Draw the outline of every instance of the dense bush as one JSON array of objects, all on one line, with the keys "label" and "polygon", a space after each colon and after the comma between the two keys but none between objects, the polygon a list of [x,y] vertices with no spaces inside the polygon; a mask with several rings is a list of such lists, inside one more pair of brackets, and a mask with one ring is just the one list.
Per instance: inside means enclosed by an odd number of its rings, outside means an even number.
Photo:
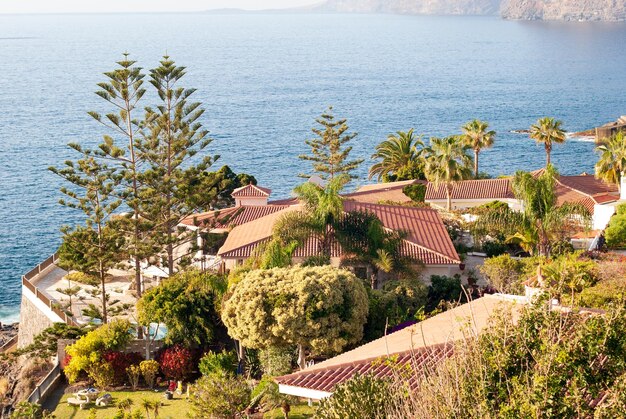
[{"label": "dense bush", "polygon": [[427,311],[431,311],[437,308],[441,302],[466,302],[466,296],[461,283],[461,276],[457,274],[452,277],[441,275],[435,275],[431,276],[431,284],[428,288],[428,302],[426,307]]},{"label": "dense bush", "polygon": [[490,258],[491,257],[498,256],[503,254],[507,252],[507,245],[503,241],[495,240],[488,240],[482,243],[482,249],[486,256]]},{"label": "dense bush", "polygon": [[623,304],[626,300],[626,277],[618,279],[603,280],[591,287],[583,289],[579,296],[579,304],[584,307],[605,309],[614,304]]},{"label": "dense bush", "polygon": [[295,347],[288,347],[284,348],[274,347],[270,347],[259,351],[258,355],[262,370],[264,375],[272,377],[287,374],[292,371],[292,365],[296,357],[297,352]]},{"label": "dense bush", "polygon": [[402,192],[414,202],[423,203],[425,199],[426,193],[426,189],[427,189],[425,184],[415,184],[413,185],[408,185],[403,188]]},{"label": "dense bush", "polygon": [[143,361],[142,355],[136,352],[127,353],[116,351],[110,351],[102,354],[102,359],[109,364],[110,364],[114,371],[114,384],[121,385],[125,383],[127,378],[126,369],[132,365],[136,365]]},{"label": "dense bush", "polygon": [[194,366],[193,355],[189,349],[179,345],[175,345],[175,346],[167,348],[160,352],[157,359],[161,370],[167,379],[180,380],[188,379],[193,371]]},{"label": "dense bush", "polygon": [[520,260],[516,259],[507,254],[504,254],[499,256],[486,259],[483,264],[479,269],[481,273],[485,276],[490,285],[502,293],[523,295],[524,291],[523,283],[526,279],[524,274],[525,270],[525,263]]},{"label": "dense bush", "polygon": [[399,324],[416,318],[416,314],[422,311],[426,305],[428,300],[428,289],[421,280],[405,280],[401,281],[390,281],[385,284],[382,290],[374,290],[368,289],[369,304],[370,306],[367,322],[364,329],[364,341],[370,341],[382,337],[385,333],[385,326],[391,328]]},{"label": "dense bush", "polygon": [[168,344],[184,344],[188,346],[199,345],[208,345],[218,336],[226,333],[219,317],[221,298],[226,289],[226,282],[224,278],[194,270],[190,270],[176,275],[164,281],[158,286],[147,291],[137,303],[137,309],[140,322],[145,325],[152,323],[161,323],[167,326],[167,334],[165,339]]},{"label": "dense bush", "polygon": [[77,340],[74,344],[67,347],[66,352],[71,358],[64,371],[70,383],[76,381],[82,372],[87,372],[90,366],[101,362],[103,353],[121,349],[125,347],[132,337],[130,333],[131,323],[127,320],[116,319],[88,333]]},{"label": "dense bush", "polygon": [[160,369],[158,362],[154,360],[145,360],[140,363],[139,366],[142,375],[146,384],[150,388],[154,388],[155,381]]},{"label": "dense bush", "polygon": [[300,347],[300,364],[304,363],[304,350],[309,349],[316,353],[336,353],[342,351],[347,345],[359,342],[363,335],[363,326],[367,317],[368,309],[367,293],[362,281],[346,270],[326,267],[297,267],[250,271],[243,280],[234,286],[231,295],[223,304],[222,318],[228,329],[229,334],[247,347],[256,348],[264,348],[272,346],[284,347],[295,345]]},{"label": "dense bush", "polygon": [[110,364],[104,361],[99,361],[91,364],[87,369],[89,378],[93,381],[95,386],[100,389],[105,389],[110,387],[115,384],[115,378],[116,372]]},{"label": "dense bush", "polygon": [[626,247],[626,204],[623,204],[618,207],[618,212],[611,218],[608,226],[605,230],[606,245],[610,248],[614,249]]},{"label": "dense bush", "polygon": [[385,418],[390,408],[393,401],[389,396],[390,392],[390,380],[378,378],[368,375],[360,376],[358,375],[335,387],[332,396],[321,401],[315,414],[315,418],[326,419],[367,418]]},{"label": "dense bush", "polygon": [[236,353],[233,351],[224,351],[217,353],[209,351],[201,358],[198,367],[200,372],[205,376],[217,373],[226,373],[235,374],[237,370],[238,360]]},{"label": "dense bush", "polygon": [[193,384],[189,400],[191,407],[192,418],[223,418],[228,419],[241,417],[240,414],[244,411],[251,401],[251,389],[247,382],[241,377],[223,373],[216,373],[201,378]]}]

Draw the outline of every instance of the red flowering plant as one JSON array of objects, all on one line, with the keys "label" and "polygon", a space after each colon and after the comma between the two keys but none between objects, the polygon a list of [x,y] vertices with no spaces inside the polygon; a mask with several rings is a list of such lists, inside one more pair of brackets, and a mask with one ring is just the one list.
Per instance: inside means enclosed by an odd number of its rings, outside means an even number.
[{"label": "red flowering plant", "polygon": [[194,365],[194,359],[192,351],[179,345],[176,345],[165,349],[159,354],[157,361],[159,362],[161,370],[167,379],[184,380],[188,378],[193,371]]},{"label": "red flowering plant", "polygon": [[128,381],[128,379],[126,371],[129,366],[138,364],[145,359],[137,352],[126,353],[117,351],[108,351],[101,356],[103,360],[112,366],[114,373],[114,381],[115,385],[122,385]]}]

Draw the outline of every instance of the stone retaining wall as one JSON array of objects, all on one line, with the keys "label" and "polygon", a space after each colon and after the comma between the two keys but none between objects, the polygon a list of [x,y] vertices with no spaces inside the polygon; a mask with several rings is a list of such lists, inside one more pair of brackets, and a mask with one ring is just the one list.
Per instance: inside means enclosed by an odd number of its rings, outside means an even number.
[{"label": "stone retaining wall", "polygon": [[52,326],[53,324],[49,317],[36,307],[34,303],[30,301],[30,299],[25,296],[23,291],[22,295],[18,338],[18,348],[25,347],[33,342],[33,338],[47,328]]}]

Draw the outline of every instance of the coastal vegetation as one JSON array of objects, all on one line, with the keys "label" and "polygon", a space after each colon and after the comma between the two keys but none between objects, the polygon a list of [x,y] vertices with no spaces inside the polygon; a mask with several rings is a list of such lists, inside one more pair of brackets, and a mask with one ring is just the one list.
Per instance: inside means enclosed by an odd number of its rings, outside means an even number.
[{"label": "coastal vegetation", "polygon": [[551,164],[551,153],[554,144],[559,144],[564,143],[566,138],[564,130],[561,127],[563,122],[549,117],[545,117],[538,120],[537,123],[532,125],[530,129],[530,137],[538,143],[543,144],[546,152],[546,168]]},{"label": "coastal vegetation", "polygon": [[[460,253],[475,244],[487,257],[480,268],[425,277],[420,261],[403,253],[407,232],[389,229],[373,212],[350,210],[349,197],[341,194],[363,160],[350,158],[354,136],[344,119],[335,119],[331,107],[316,120],[315,139],[305,140],[312,152],[299,158],[312,164],[309,180],[293,189],[300,205],[286,212],[273,227],[272,236],[230,272],[202,272],[174,251],[201,232],[179,231],[179,222],[194,212],[232,205],[232,190],[257,182],[252,176],[235,173],[227,166],[208,172],[218,157],[207,154],[211,140],[201,124],[202,104],[191,100],[195,90],[179,86],[186,72],[167,56],[146,76],[126,55],[96,93],[117,111],[92,117],[114,131],[118,139],[107,135],[93,151],[74,144],[80,158],[52,171],[73,185],[61,191],[69,198],[61,203],[84,212],[85,226],[65,227],[60,264],[82,281],[100,283],[101,309],[92,308],[90,317],[102,320],[79,328],[56,326],[43,332],[25,352],[49,359],[56,351],[55,338],[72,338],[61,366],[71,384],[94,385],[103,390],[130,388],[128,392],[115,393],[117,417],[155,417],[164,402],[136,397],[153,388],[183,395],[186,382],[188,399],[177,408],[193,417],[234,417],[279,409],[286,418],[299,400],[280,394],[273,377],[306,368],[311,358],[325,358],[386,335],[392,328],[406,326],[491,291],[523,295],[526,286],[540,290],[537,304],[524,310],[520,319],[502,311],[483,335],[466,334],[449,359],[434,364],[408,389],[406,371],[398,367],[393,380],[360,375],[337,387],[331,397],[320,404],[315,417],[458,417],[607,416],[622,412],[625,367],[622,362],[626,341],[621,332],[625,324],[623,267],[603,255],[574,252],[569,241],[573,233],[587,230],[590,217],[583,205],[558,202],[555,187],[559,174],[550,163],[551,147],[565,139],[558,120],[544,118],[531,128],[531,137],[545,145],[547,169],[534,173],[518,172],[511,180],[515,199],[524,203],[521,211],[513,211],[507,203],[496,201],[461,213],[452,209],[453,189],[460,181],[479,178],[479,153],[493,145],[496,134],[480,119],[466,123],[462,134],[430,139],[427,147],[413,130],[393,134],[376,147],[369,175],[383,181],[426,180],[445,192],[447,228]],[[116,267],[135,277],[135,310],[118,319],[106,290],[106,280]],[[622,206],[605,232],[608,247],[626,244]],[[144,290],[140,270],[147,264],[165,268],[169,277]],[[618,143],[603,151],[598,170],[615,182],[619,167],[608,163],[618,152]],[[426,182],[401,186],[412,206],[425,207]],[[158,101],[139,118],[138,109],[148,91],[141,86],[147,79]],[[603,316],[580,315],[577,307],[583,303],[606,311]],[[569,312],[548,311],[546,301],[553,299],[575,308]],[[296,251],[313,242],[313,255],[295,258]],[[60,291],[71,299],[79,293],[70,283]],[[511,256],[521,249],[533,256],[519,259]],[[158,348],[152,348],[160,331],[165,331]],[[482,273],[487,285],[477,285],[478,272]],[[468,232],[474,236],[474,244],[468,244]],[[134,352],[140,342],[144,353]],[[336,248],[343,250],[338,262]]]},{"label": "coastal vegetation", "polygon": [[425,146],[420,137],[415,137],[413,128],[408,131],[399,131],[395,134],[390,134],[387,139],[376,146],[376,152],[370,157],[374,160],[381,160],[370,167],[369,174],[369,178],[377,177],[378,181],[390,182],[417,179],[424,179],[424,163],[423,154],[425,150]]},{"label": "coastal vegetation", "polygon": [[492,147],[496,136],[496,132],[488,129],[489,127],[489,123],[474,119],[462,127],[463,132],[462,136],[464,143],[474,151],[474,178],[479,178],[479,154],[481,150]]},{"label": "coastal vegetation", "polygon": [[541,175],[535,176],[526,172],[517,172],[513,180],[513,190],[517,199],[525,203],[522,211],[514,211],[505,206],[500,207],[481,215],[473,226],[474,236],[482,236],[490,229],[496,229],[506,236],[506,242],[517,244],[528,253],[549,256],[553,245],[569,237],[576,231],[587,229],[590,219],[589,211],[581,204],[565,203],[557,206],[557,198],[555,190],[555,180],[559,173],[550,164]]},{"label": "coastal vegetation", "polygon": [[451,136],[443,138],[431,138],[425,169],[426,177],[437,188],[443,187],[446,195],[446,208],[448,211],[452,209],[452,190],[455,183],[470,178],[471,174],[471,158],[467,153],[467,147],[459,136]]},{"label": "coastal vegetation", "polygon": [[609,183],[616,185],[621,192],[621,178],[626,172],[626,139],[621,131],[611,136],[604,144],[597,147],[597,150],[600,154],[598,161],[595,166],[596,174],[597,177]]}]

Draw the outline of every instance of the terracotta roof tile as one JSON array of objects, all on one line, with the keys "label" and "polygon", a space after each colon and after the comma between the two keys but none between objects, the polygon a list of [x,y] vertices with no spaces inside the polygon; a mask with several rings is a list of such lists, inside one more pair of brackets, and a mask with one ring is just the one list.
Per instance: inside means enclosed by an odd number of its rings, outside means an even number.
[{"label": "terracotta roof tile", "polygon": [[250,184],[243,187],[238,188],[233,191],[231,195],[233,197],[269,197],[271,193],[270,189]]},{"label": "terracotta roof tile", "polygon": [[370,374],[378,378],[392,377],[396,375],[398,366],[407,365],[412,373],[408,374],[410,387],[414,387],[420,375],[432,369],[443,359],[452,355],[453,351],[452,345],[438,345],[428,348],[421,348],[415,351],[408,351],[392,356],[384,356],[347,363],[309,372],[305,370],[281,377],[277,377],[276,381],[280,384],[327,392],[332,392],[336,386],[348,380],[357,374],[362,375]]},{"label": "terracotta roof tile", "polygon": [[288,205],[262,205],[258,206],[242,206],[207,212],[187,217],[181,223],[189,226],[197,226],[212,229],[229,229],[234,227],[282,210],[288,207]]},{"label": "terracotta roof tile", "polygon": [[[406,255],[415,257],[427,265],[446,265],[459,264],[460,260],[445,228],[437,212],[428,208],[419,208],[361,203],[350,201],[344,201],[344,211],[366,211],[375,213],[383,224],[389,229],[405,231],[408,235],[403,248]],[[266,216],[238,226],[231,231],[226,241],[218,253],[222,258],[248,258],[257,245],[271,237],[274,224],[286,211],[298,210],[302,206],[291,206]],[[319,254],[319,244],[314,237],[311,237],[293,253],[295,257],[309,257]],[[331,257],[340,257],[342,252],[338,243],[334,243],[331,252]]]},{"label": "terracotta roof tile", "polygon": [[[511,184],[510,179],[506,178],[500,179],[491,179],[469,180],[459,182],[454,184],[452,191],[452,200],[466,199],[468,200],[477,199],[487,199],[491,200],[504,199],[510,199],[515,197],[511,188]],[[426,200],[442,200],[446,199],[446,193],[443,186],[436,188],[432,182],[427,185]]]}]

